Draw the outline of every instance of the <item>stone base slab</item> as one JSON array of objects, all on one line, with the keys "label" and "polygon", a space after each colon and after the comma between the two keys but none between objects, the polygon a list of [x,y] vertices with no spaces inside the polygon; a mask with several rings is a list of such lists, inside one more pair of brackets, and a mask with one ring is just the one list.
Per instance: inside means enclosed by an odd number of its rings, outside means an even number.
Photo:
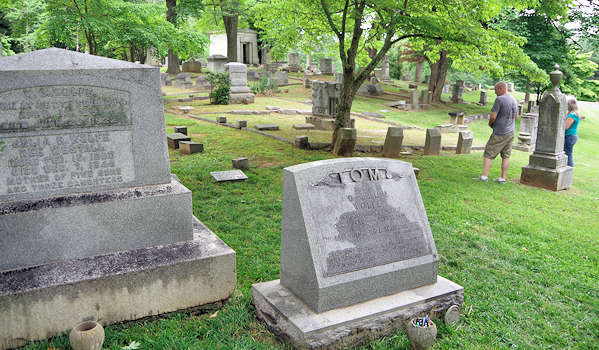
[{"label": "stone base slab", "polygon": [[320,313],[316,313],[276,280],[252,285],[252,298],[258,318],[267,324],[270,330],[299,349],[339,349],[362,344],[375,337],[382,337],[397,328],[403,328],[406,321],[415,316],[428,314],[436,319],[452,305],[463,305],[463,287],[438,275],[436,283],[357,304]]},{"label": "stone base slab", "polygon": [[521,183],[554,191],[556,191],[568,189],[571,185],[573,180],[573,167],[566,166],[556,169],[542,168],[528,165],[523,167],[520,180]]},{"label": "stone base slab", "polygon": [[107,254],[128,250],[192,240],[192,203],[191,192],[177,181],[172,179],[171,183],[90,193],[87,192],[47,198],[42,200],[28,200],[0,202],[0,245],[4,254],[0,254],[0,271],[9,270],[67,260]]},{"label": "stone base slab", "polygon": [[230,98],[229,103],[232,104],[250,104],[254,103],[255,99],[255,95],[252,93],[232,93],[231,95],[230,93]]},{"label": "stone base slab", "polygon": [[98,320],[105,325],[128,320],[132,320],[221,301],[230,297],[236,285],[235,252],[198,220],[193,217],[194,237],[191,241],[126,251],[105,255],[65,261],[16,270],[0,271],[0,349],[4,349],[21,346],[30,341],[40,340],[64,333],[80,322],[87,320]]}]

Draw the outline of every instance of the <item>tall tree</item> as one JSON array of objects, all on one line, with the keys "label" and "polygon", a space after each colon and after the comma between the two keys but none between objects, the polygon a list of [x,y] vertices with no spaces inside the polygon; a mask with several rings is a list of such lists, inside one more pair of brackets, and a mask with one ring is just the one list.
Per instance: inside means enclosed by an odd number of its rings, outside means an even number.
[{"label": "tall tree", "polygon": [[[179,59],[173,48],[169,47],[168,51],[167,62],[168,66],[167,69],[167,73],[174,74],[179,73],[180,71],[179,63]],[[177,0],[166,0],[167,11],[166,12],[166,20],[175,26],[177,25],[177,15],[176,10]]]},{"label": "tall tree", "polygon": [[[515,0],[499,0],[491,2],[483,0],[473,0],[466,3],[460,0],[449,0],[439,3],[422,0],[295,0],[270,0],[262,11],[305,13],[301,18],[309,18],[309,23],[300,23],[309,27],[314,26],[314,22],[318,22],[337,38],[339,56],[342,63],[343,79],[337,111],[336,126],[333,135],[333,145],[337,137],[339,128],[350,127],[350,113],[354,97],[361,84],[369,77],[393,44],[406,39],[425,39],[430,42],[463,43],[475,46],[488,47],[493,44],[485,43],[491,37],[489,28],[485,24],[506,7],[522,8],[528,4]],[[282,23],[288,17],[282,16],[276,26],[262,26],[262,30],[274,32],[270,34],[276,36],[276,31],[285,32],[280,26],[297,27],[297,18],[291,23]],[[368,56],[364,47],[377,48],[376,55]],[[496,51],[502,48],[493,47]],[[333,149],[334,154],[339,150]]]}]

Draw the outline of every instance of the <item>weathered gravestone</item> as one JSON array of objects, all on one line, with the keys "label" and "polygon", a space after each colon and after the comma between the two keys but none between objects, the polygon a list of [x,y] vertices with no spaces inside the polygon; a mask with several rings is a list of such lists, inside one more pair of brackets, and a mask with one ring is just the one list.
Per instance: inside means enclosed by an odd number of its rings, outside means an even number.
[{"label": "weathered gravestone", "polygon": [[258,318],[265,322],[271,330],[298,348],[341,348],[350,344],[358,344],[373,337],[387,334],[416,314],[435,310],[438,316],[453,305],[461,306],[463,299],[463,287],[437,275],[439,259],[411,163],[381,158],[349,158],[325,160],[284,168],[283,204],[280,279],[253,285],[252,296]]},{"label": "weathered gravestone", "polygon": [[228,61],[228,57],[221,55],[212,55],[207,58],[207,70],[218,73],[226,71],[225,70],[225,65]]},{"label": "weathered gravestone", "polygon": [[471,131],[459,131],[458,141],[456,149],[456,154],[470,154],[472,148],[473,136]]},{"label": "weathered gravestone", "polygon": [[313,124],[317,129],[324,130],[333,130],[335,125],[335,121],[337,106],[339,100],[341,85],[340,83],[336,83],[314,80],[312,83],[312,116],[306,118],[306,123]]},{"label": "weathered gravestone", "polygon": [[383,148],[383,156],[389,158],[398,157],[401,151],[402,144],[404,135],[403,134],[403,128],[399,127],[389,127],[386,136]]},{"label": "weathered gravestone", "polygon": [[550,73],[550,78],[553,85],[552,89],[546,92],[540,102],[536,143],[534,152],[530,157],[528,165],[522,168],[521,183],[544,188],[555,191],[567,189],[571,186],[573,177],[573,167],[567,166],[567,157],[564,152],[565,119],[567,115],[567,104],[566,97],[558,87],[563,75],[559,70],[559,66],[555,65],[555,70]]},{"label": "weathered gravestone", "polygon": [[321,74],[326,75],[333,75],[334,71],[333,70],[332,59],[330,58],[321,58],[320,61],[320,66],[319,64]]},{"label": "weathered gravestone", "polygon": [[231,104],[243,104],[254,103],[254,94],[250,92],[250,89],[247,82],[247,67],[244,63],[232,62],[225,65],[225,70],[228,72],[231,85],[230,89],[229,102]]},{"label": "weathered gravestone", "polygon": [[480,93],[479,104],[483,106],[486,106],[487,104],[487,92],[481,90]]},{"label": "weathered gravestone", "polygon": [[464,81],[459,80],[454,84],[453,88],[451,100],[454,103],[463,103],[463,96],[464,86]]},{"label": "weathered gravestone", "polygon": [[302,70],[300,63],[300,58],[299,53],[289,53],[288,56],[288,70],[291,72],[297,72]]},{"label": "weathered gravestone", "polygon": [[84,320],[99,320],[106,324],[145,317],[227,299],[235,287],[235,253],[192,215],[191,192],[170,175],[158,68],[59,49],[51,48],[0,59],[0,265],[0,349],[21,346],[26,341],[43,339],[66,331]]},{"label": "weathered gravestone", "polygon": [[538,114],[534,113],[524,113],[520,121],[520,127],[518,137],[518,144],[512,147],[515,149],[530,152],[535,150],[535,145],[537,136],[538,122]]},{"label": "weathered gravestone", "polygon": [[437,128],[428,128],[426,131],[426,136],[424,150],[424,155],[440,155],[441,147],[441,131]]}]

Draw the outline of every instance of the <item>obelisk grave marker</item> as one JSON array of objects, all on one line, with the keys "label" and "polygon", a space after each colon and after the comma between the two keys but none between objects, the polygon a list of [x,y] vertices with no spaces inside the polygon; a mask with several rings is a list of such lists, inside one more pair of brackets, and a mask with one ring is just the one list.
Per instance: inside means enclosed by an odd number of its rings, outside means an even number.
[{"label": "obelisk grave marker", "polygon": [[439,259],[411,163],[379,158],[347,158],[318,161],[284,168],[283,205],[280,280],[253,285],[252,294],[258,317],[284,339],[289,339],[294,346],[309,348],[345,343],[351,336],[354,341],[383,334],[363,330],[376,323],[388,324],[388,330],[414,314],[426,304],[440,311],[463,302],[463,288],[437,275]]}]

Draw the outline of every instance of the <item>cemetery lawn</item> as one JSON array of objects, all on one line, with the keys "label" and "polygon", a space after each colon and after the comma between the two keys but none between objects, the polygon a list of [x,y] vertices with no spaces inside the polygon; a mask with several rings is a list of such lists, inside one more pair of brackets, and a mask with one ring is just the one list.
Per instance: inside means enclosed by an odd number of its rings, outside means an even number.
[{"label": "cemetery lawn", "polygon": [[[599,179],[596,165],[599,161],[599,105],[584,105],[582,113],[588,118],[579,125],[579,140],[574,149],[576,167],[573,188],[557,193],[518,184],[520,168],[528,163],[528,154],[514,150],[507,185],[472,181],[481,171],[482,151],[463,156],[444,151],[441,156],[423,156],[419,153],[400,158],[421,169],[418,182],[440,258],[439,274],[465,287],[465,298],[460,323],[454,329],[438,321],[439,334],[434,349],[525,349],[540,348],[563,349],[599,349]],[[193,193],[193,211],[196,216],[236,251],[238,284],[231,301],[224,306],[199,313],[183,312],[106,327],[105,349],[120,349],[134,341],[140,343],[139,349],[280,349],[289,347],[273,336],[255,317],[251,299],[251,284],[279,279],[282,189],[283,168],[295,164],[330,158],[331,153],[300,150],[282,142],[251,133],[179,116],[167,115],[167,134],[176,125],[187,125],[194,141],[205,143],[205,153],[183,156],[170,149],[171,169]],[[244,182],[216,184],[209,172],[231,169],[231,158],[249,157],[251,169],[245,172],[249,178]],[[399,331],[381,340],[375,340],[359,349],[409,349],[407,337]],[[30,345],[26,349],[68,348],[68,335]],[[490,134],[482,122],[477,132],[481,141]],[[499,161],[495,160],[490,175],[491,180],[499,176]],[[251,106],[229,106],[232,110]]]}]

